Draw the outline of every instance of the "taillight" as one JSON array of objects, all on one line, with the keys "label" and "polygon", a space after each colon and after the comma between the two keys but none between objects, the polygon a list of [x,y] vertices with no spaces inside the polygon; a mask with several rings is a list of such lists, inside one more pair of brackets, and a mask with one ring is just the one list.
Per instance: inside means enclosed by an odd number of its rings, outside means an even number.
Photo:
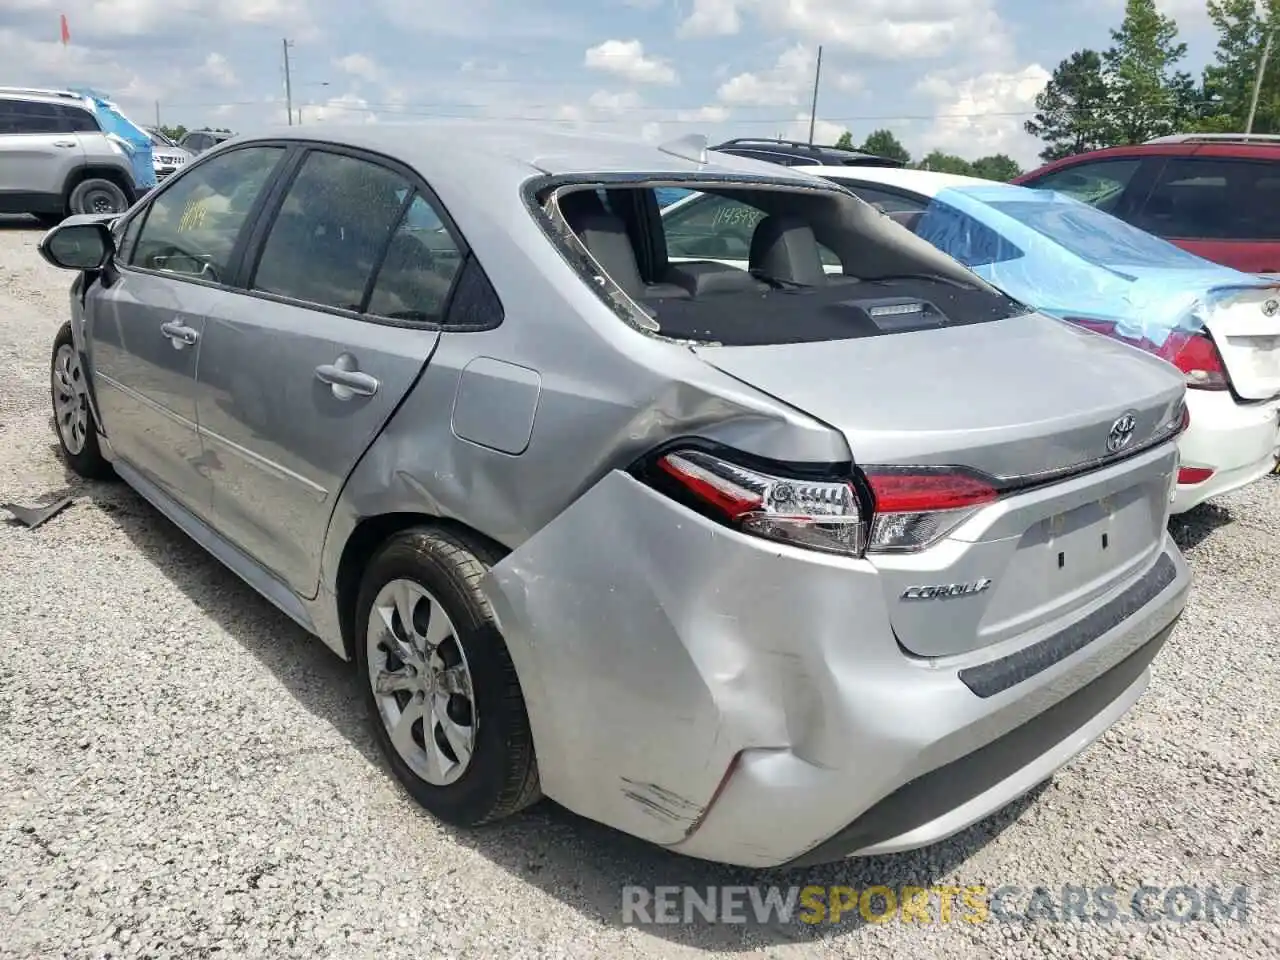
[{"label": "taillight", "polygon": [[1173,364],[1184,374],[1188,387],[1209,390],[1228,390],[1231,383],[1220,353],[1211,339],[1204,334],[1173,331],[1169,335],[1164,345],[1155,351],[1157,355]]},{"label": "taillight", "polygon": [[[710,453],[700,449],[683,448],[660,454],[643,474],[649,482],[726,524],[747,533],[821,551],[858,557],[868,552],[913,552],[926,548],[946,536],[982,506],[996,500],[1001,495],[994,482],[976,473],[956,468],[930,468],[868,467],[846,480],[805,478],[764,471],[734,461],[733,454]],[[868,492],[872,510],[858,491],[861,485]]]},{"label": "taillight", "polygon": [[1114,322],[1090,318],[1067,316],[1062,319],[1076,325],[1151,353],[1172,364],[1182,372],[1189,388],[1211,390],[1227,390],[1230,386],[1230,379],[1220,353],[1211,338],[1204,333],[1174,330],[1169,333],[1163,344],[1158,345],[1146,337],[1131,337],[1121,333]]},{"label": "taillight", "polygon": [[826,552],[860,556],[865,548],[865,526],[858,495],[851,481],[816,480],[779,476],[746,467],[700,450],[682,449],[661,455],[655,463],[659,470],[702,506],[724,521],[748,533]]},{"label": "taillight", "polygon": [[995,501],[1000,495],[995,485],[979,475],[953,468],[891,468],[869,467],[863,470],[874,499],[874,512],[868,546],[868,550],[888,552],[913,552],[933,544],[951,532],[982,506]]}]

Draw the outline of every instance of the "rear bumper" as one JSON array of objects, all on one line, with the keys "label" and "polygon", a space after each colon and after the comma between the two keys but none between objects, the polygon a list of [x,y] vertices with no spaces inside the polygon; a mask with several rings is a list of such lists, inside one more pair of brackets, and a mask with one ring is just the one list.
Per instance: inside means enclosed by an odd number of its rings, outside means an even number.
[{"label": "rear bumper", "polygon": [[[987,671],[991,664],[904,663],[890,697],[883,678],[851,678],[843,707],[850,723],[845,735],[860,757],[877,756],[877,766],[818,767],[789,751],[745,751],[719,797],[687,840],[672,849],[694,856],[755,866],[800,866],[859,856],[895,853],[934,844],[997,811],[1053,775],[1099,737],[1136,702],[1149,681],[1148,666],[1166,640],[1184,608],[1192,577],[1177,550],[1167,538],[1160,559],[1141,578],[1091,612],[1109,616],[1111,625],[1046,666],[1035,645],[1016,662]],[[980,697],[964,679],[975,670],[986,673],[991,682]],[[861,686],[879,686],[874,697]]]},{"label": "rear bumper", "polygon": [[[484,584],[523,687],[544,793],[574,812],[694,857],[758,868],[775,867],[808,855],[828,858],[915,848],[943,838],[1009,803],[1084,749],[1136,700],[1146,681],[1146,664],[1185,606],[1191,575],[1168,535],[1123,582],[1056,621],[977,650],[925,659],[905,652],[891,629],[883,578],[870,562],[819,554],[733,532],[676,504],[616,471],[494,567]],[[983,760],[979,750],[1003,740],[1003,764]],[[1072,697],[1126,663],[1130,665],[1086,697]],[[1035,735],[1016,733],[1036,720]]]},{"label": "rear bumper", "polygon": [[1211,498],[1248,485],[1271,472],[1280,456],[1280,399],[1260,404],[1237,404],[1227,392],[1187,391],[1192,425],[1179,441],[1180,466],[1209,468],[1215,471],[1207,480],[1197,484],[1178,484],[1171,508],[1173,514],[1183,513]]}]

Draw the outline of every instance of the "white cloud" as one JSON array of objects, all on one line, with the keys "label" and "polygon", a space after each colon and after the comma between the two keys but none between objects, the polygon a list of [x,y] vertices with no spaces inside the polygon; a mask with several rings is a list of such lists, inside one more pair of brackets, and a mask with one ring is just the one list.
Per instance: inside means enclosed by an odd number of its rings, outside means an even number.
[{"label": "white cloud", "polygon": [[918,138],[913,151],[921,155],[935,148],[958,154],[969,160],[996,153],[1005,153],[1025,166],[1035,166],[1040,143],[1024,131],[1023,124],[1034,109],[1034,100],[1050,78],[1050,73],[1037,62],[1012,72],[994,71],[959,79],[940,73],[928,75],[917,84],[917,91],[935,100],[937,115],[932,125]]},{"label": "white cloud", "polygon": [[[833,145],[847,130],[847,126],[823,120],[819,117],[814,124],[814,135],[813,140],[814,144]],[[789,122],[784,133],[785,138],[803,141],[809,141],[810,113],[797,113],[793,120]]]},{"label": "white cloud", "polygon": [[619,114],[637,109],[643,106],[642,98],[634,91],[611,92],[601,90],[595,92],[588,98],[587,105],[592,108],[603,112]]},{"label": "white cloud", "polygon": [[840,48],[872,58],[889,60],[939,58],[955,51],[982,58],[1005,53],[1012,47],[1008,31],[995,9],[995,0],[860,0],[856,4],[849,0],[694,0],[692,10],[679,29],[682,37],[733,35],[742,31],[744,14],[751,12],[768,32],[782,31],[831,48]]},{"label": "white cloud", "polygon": [[213,52],[206,57],[204,62],[196,72],[199,78],[222,88],[229,88],[238,85],[239,81],[236,74],[230,66],[225,56],[219,53]]},{"label": "white cloud", "polygon": [[302,105],[300,109],[303,123],[320,123],[328,121],[343,123],[377,122],[379,116],[370,108],[368,100],[352,93],[347,93],[337,97],[330,98],[319,104]]},{"label": "white cloud", "polygon": [[804,91],[812,85],[817,52],[803,45],[798,44],[783,52],[774,66],[768,70],[758,73],[745,72],[732,77],[720,85],[716,95],[722,102],[746,106],[779,106],[792,105],[802,102]]},{"label": "white cloud", "polygon": [[671,66],[661,60],[647,56],[640,40],[607,40],[586,50],[583,63],[587,68],[615,74],[637,83],[662,84],[674,84],[679,78]]},{"label": "white cloud", "polygon": [[743,0],[694,0],[692,9],[689,15],[681,24],[677,35],[685,38],[736,35],[741,29],[741,17],[740,8],[747,5]]},{"label": "white cloud", "polygon": [[382,70],[370,57],[359,53],[353,53],[333,60],[334,64],[341,70],[356,78],[370,82],[378,82],[382,76]]}]

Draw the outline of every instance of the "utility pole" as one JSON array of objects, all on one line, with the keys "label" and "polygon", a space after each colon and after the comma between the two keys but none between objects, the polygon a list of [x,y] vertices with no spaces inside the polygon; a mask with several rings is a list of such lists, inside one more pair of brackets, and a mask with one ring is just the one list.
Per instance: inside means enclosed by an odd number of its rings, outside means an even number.
[{"label": "utility pole", "polygon": [[289,51],[290,41],[286,38],[282,40],[286,101],[286,112],[289,125],[293,125],[293,116],[291,90],[291,83],[289,57]]},{"label": "utility pole", "polygon": [[1252,133],[1258,102],[1266,68],[1274,40],[1275,30],[1270,28],[1262,53],[1255,80],[1250,108],[1246,125],[1245,134],[1248,135]]},{"label": "utility pole", "polygon": [[157,99],[155,102],[155,119],[156,127],[158,130],[161,126],[160,103]]},{"label": "utility pole", "polygon": [[812,146],[814,139],[814,130],[816,122],[816,111],[818,99],[821,66],[823,49],[821,45],[818,48],[813,92],[809,133],[809,142]]}]

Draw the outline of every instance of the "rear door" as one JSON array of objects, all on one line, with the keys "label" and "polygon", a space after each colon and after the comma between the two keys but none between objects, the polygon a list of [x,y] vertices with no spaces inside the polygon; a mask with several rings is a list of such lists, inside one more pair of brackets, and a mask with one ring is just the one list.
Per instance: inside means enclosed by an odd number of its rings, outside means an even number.
[{"label": "rear door", "polygon": [[406,168],[355,151],[325,147],[303,153],[290,180],[281,186],[253,235],[239,294],[223,298],[206,320],[200,355],[196,406],[213,482],[213,512],[217,529],[301,595],[312,596],[316,587],[320,554],[328,520],[344,481],[417,378],[438,342],[438,326],[466,247],[428,187]]},{"label": "rear door", "polygon": [[1280,162],[1215,155],[1202,146],[1193,156],[1170,158],[1162,167],[1151,191],[1130,221],[1141,228],[1171,241],[1199,256],[1250,273],[1280,273]]},{"label": "rear door", "polygon": [[68,173],[83,162],[83,149],[57,104],[17,99],[0,99],[0,193],[60,195]]}]

